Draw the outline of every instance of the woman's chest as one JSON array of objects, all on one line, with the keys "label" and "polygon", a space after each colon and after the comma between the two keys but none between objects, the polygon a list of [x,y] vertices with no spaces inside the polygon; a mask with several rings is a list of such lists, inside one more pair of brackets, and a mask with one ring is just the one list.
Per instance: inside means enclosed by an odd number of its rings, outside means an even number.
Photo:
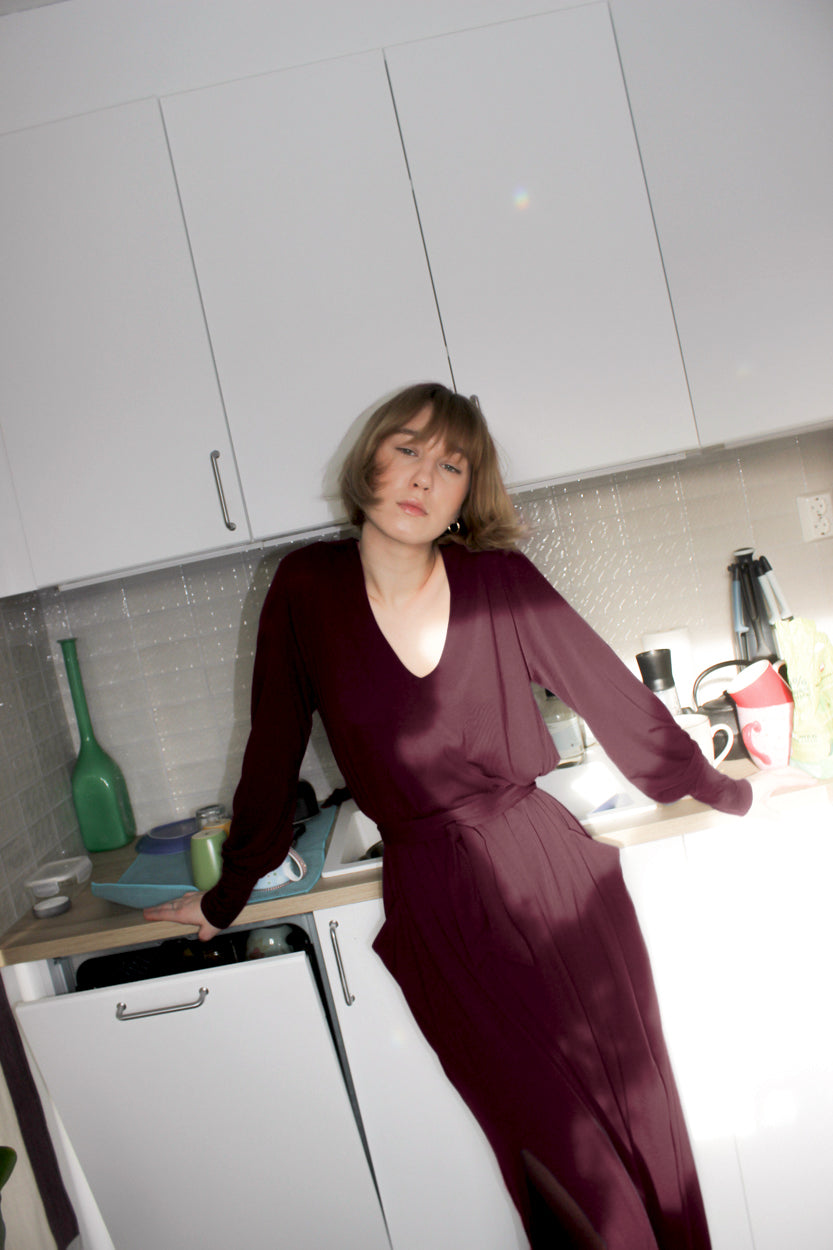
[{"label": "woman's chest", "polygon": [[384,642],[407,673],[418,679],[426,678],[439,666],[445,650],[450,624],[450,596],[447,583],[430,596],[402,606],[390,605],[370,599],[370,608],[380,635],[380,647]]},{"label": "woman's chest", "polygon": [[[462,735],[467,727],[497,713],[517,696],[525,700],[530,697],[528,672],[510,616],[495,613],[480,595],[453,593],[451,611],[444,621],[441,613],[424,623],[432,638],[416,639],[413,629],[398,633],[393,625],[389,637],[370,611],[333,616],[326,628],[308,631],[304,647],[306,664],[323,718],[332,727],[373,725],[394,733],[424,734],[432,730]],[[405,661],[411,658],[411,647],[424,662],[433,661],[425,676],[418,676]]]}]

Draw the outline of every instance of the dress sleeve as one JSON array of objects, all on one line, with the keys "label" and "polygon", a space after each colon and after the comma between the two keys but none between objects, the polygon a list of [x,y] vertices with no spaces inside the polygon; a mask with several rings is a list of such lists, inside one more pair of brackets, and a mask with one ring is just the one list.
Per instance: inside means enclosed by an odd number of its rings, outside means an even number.
[{"label": "dress sleeve", "polygon": [[281,563],[265,600],[260,619],[252,684],[251,729],[243,760],[241,778],[234,796],[231,829],[223,849],[222,879],[202,900],[203,915],[217,929],[229,926],[245,905],[257,879],[280,864],[290,850],[298,774],[310,734],[315,701],[297,641],[293,618],[291,576]]},{"label": "dress sleeve", "polygon": [[639,790],[659,803],[670,803],[688,795],[718,810],[741,816],[751,807],[752,791],[748,781],[728,778],[711,765],[693,740],[677,725],[667,708],[619,659],[613,651],[523,555],[514,552],[504,563],[505,591],[531,679],[560,696],[564,702],[585,719],[608,756]]}]

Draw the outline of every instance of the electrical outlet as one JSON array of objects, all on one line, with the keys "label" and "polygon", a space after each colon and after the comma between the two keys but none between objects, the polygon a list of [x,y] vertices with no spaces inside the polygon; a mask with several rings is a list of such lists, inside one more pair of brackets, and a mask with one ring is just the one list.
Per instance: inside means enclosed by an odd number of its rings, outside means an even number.
[{"label": "electrical outlet", "polygon": [[833,495],[828,491],[815,494],[797,497],[797,501],[803,538],[805,542],[815,541],[833,536]]}]

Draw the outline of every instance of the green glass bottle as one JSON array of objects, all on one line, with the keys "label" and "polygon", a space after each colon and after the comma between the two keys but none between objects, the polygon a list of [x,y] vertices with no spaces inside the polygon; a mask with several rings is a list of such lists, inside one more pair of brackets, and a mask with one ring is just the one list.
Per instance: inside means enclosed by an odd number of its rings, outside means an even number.
[{"label": "green glass bottle", "polygon": [[101,748],[94,735],[78,662],[75,637],[60,640],[80,737],[80,748],[72,776],[72,793],[83,842],[87,850],[94,852],[115,849],[129,843],[135,834],[136,826],[124,776],[117,763]]}]

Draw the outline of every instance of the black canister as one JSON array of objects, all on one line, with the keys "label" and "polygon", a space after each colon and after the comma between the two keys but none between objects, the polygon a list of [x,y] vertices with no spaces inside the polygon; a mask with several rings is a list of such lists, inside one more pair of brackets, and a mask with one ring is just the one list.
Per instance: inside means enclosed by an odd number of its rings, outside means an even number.
[{"label": "black canister", "polygon": [[672,671],[671,652],[669,648],[659,648],[638,653],[636,657],[643,683],[656,694],[675,716],[682,711]]}]

